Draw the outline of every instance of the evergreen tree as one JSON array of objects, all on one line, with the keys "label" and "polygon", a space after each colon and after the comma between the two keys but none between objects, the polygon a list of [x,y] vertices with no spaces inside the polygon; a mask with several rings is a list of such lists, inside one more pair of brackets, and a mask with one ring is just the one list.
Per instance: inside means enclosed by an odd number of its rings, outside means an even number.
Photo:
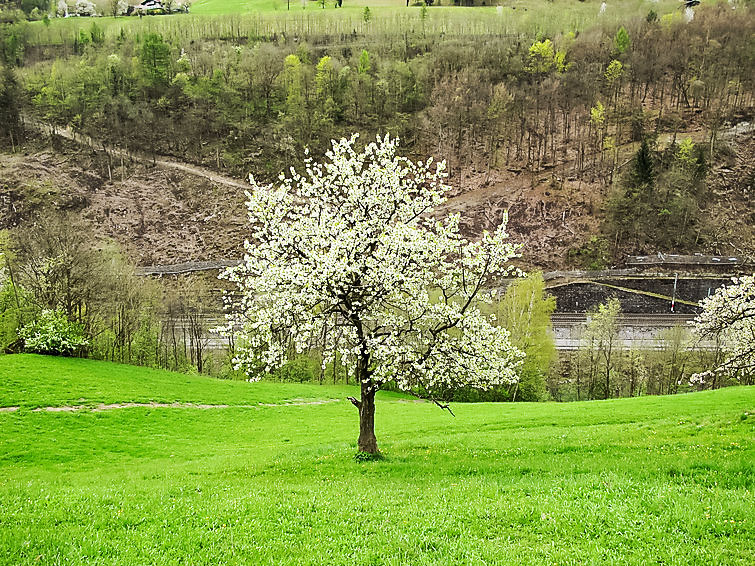
[{"label": "evergreen tree", "polygon": [[21,90],[14,70],[8,66],[2,66],[0,69],[0,132],[3,138],[9,137],[12,146],[14,148],[20,134],[20,110]]},{"label": "evergreen tree", "polygon": [[640,148],[634,158],[629,180],[631,188],[638,188],[644,186],[652,187],[654,180],[654,166],[652,153],[647,139],[643,139]]}]

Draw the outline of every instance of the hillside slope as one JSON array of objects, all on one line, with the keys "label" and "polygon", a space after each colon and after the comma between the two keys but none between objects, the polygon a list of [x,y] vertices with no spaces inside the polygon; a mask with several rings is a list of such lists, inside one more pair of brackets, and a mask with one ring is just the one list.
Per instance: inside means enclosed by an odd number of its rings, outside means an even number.
[{"label": "hillside slope", "polygon": [[[240,257],[247,232],[244,189],[173,167],[152,166],[148,160],[121,164],[117,159],[109,172],[106,157],[67,141],[57,140],[58,150],[51,150],[40,139],[30,142],[24,153],[0,153],[0,204],[0,229],[21,225],[39,211],[53,209],[75,211],[85,219],[99,238],[117,242],[137,265],[169,264],[190,261],[219,260]],[[437,213],[460,213],[463,230],[472,239],[493,228],[501,221],[504,211],[509,212],[509,231],[513,240],[523,243],[523,265],[543,269],[559,269],[576,266],[568,253],[600,234],[606,192],[599,183],[566,177],[566,172],[552,171],[537,175],[506,171],[477,173],[450,180],[456,187],[455,194]],[[705,204],[706,225],[712,235],[692,250],[665,250],[755,256],[755,202],[752,198],[755,156],[755,140],[751,132],[734,140],[729,138],[733,153],[717,162],[707,178],[712,197]],[[203,175],[212,176],[212,170],[202,169]]]},{"label": "hillside slope", "polygon": [[132,403],[184,403],[239,406],[246,407],[262,403],[283,404],[296,401],[313,402],[354,395],[354,388],[343,386],[323,386],[307,384],[253,383],[213,379],[208,377],[76,358],[60,358],[28,354],[0,356],[0,407],[17,407],[24,408],[76,406],[93,407],[99,404]]},{"label": "hillside slope", "polygon": [[[428,403],[408,403],[398,398],[378,400],[376,429],[387,458],[381,462],[354,463],[357,413],[347,401],[321,404],[203,409],[196,407],[137,407],[98,411],[55,412],[23,410],[0,413],[0,562],[11,564],[58,563],[128,564],[528,564],[587,563],[750,564],[755,548],[755,514],[751,503],[755,480],[755,388],[742,387],[686,395],[563,404],[454,404],[456,418]],[[39,405],[54,405],[76,394],[88,401],[105,398],[89,385],[98,384],[120,400],[132,399],[138,387],[147,397],[208,402],[238,394],[238,400],[304,398],[321,389],[294,385],[228,383],[163,373],[90,362],[25,356],[0,358],[3,387],[1,402],[33,392]]]}]

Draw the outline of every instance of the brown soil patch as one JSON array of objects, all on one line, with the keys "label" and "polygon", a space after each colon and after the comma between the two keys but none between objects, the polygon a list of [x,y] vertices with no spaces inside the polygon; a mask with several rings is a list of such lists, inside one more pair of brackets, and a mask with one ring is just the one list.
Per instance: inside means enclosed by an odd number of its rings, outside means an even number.
[{"label": "brown soil patch", "polygon": [[[122,403],[90,405],[55,406],[35,408],[32,412],[75,412],[88,410],[93,412],[140,407],[153,408],[171,408],[208,410],[213,409],[240,408],[258,409],[264,407],[280,407],[314,405],[321,405],[340,401],[340,399],[322,399],[312,401],[298,400],[282,403],[267,403],[236,405],[222,404],[167,403],[159,403],[155,402],[143,403]],[[0,411],[14,411],[20,409],[17,407],[9,407],[5,408],[0,408]]]},{"label": "brown soil patch", "polygon": [[134,164],[113,172],[113,181],[108,180],[107,165],[100,156],[40,150],[29,154],[0,154],[0,228],[9,228],[17,226],[45,208],[76,211],[90,224],[96,236],[118,242],[137,265],[161,264],[240,257],[246,230],[245,196],[242,189],[185,171]]},{"label": "brown soil patch", "polygon": [[[154,165],[143,157],[123,157],[116,153],[109,162],[102,151],[94,152],[84,144],[58,139],[54,151],[41,139],[31,142],[27,154],[0,154],[0,229],[17,226],[45,207],[76,211],[90,223],[97,236],[118,242],[132,260],[139,266],[234,259],[243,256],[242,242],[248,234],[243,180],[233,179],[204,168],[160,157]],[[437,211],[437,215],[460,212],[462,232],[473,238],[497,227],[508,209],[511,241],[523,243],[521,266],[551,270],[569,268],[568,250],[581,245],[599,231],[607,189],[587,173],[576,179],[571,156],[535,174],[514,166],[488,172],[470,170],[449,180],[457,192]],[[712,242],[700,243],[699,253],[750,253],[754,247],[752,189],[755,148],[750,125],[735,139],[727,131],[721,134],[736,150],[729,163],[716,166],[708,178],[714,196],[706,214],[718,231]],[[627,162],[637,147],[628,143],[622,150],[621,163]],[[677,133],[677,141],[689,135],[700,139],[700,132]]]}]

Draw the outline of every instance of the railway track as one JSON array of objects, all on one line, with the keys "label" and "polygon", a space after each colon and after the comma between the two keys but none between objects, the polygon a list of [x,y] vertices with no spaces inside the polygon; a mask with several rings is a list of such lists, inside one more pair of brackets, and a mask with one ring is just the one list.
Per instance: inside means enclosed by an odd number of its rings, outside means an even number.
[{"label": "railway track", "polygon": [[[656,327],[660,328],[671,327],[678,325],[687,325],[689,321],[693,320],[696,315],[686,314],[660,313],[662,314],[624,314],[619,317],[619,326],[646,327]],[[588,319],[587,313],[554,313],[551,318],[553,326],[581,325],[586,323]]]},{"label": "railway track", "polygon": [[[625,314],[619,318],[618,348],[625,349],[658,350],[665,348],[665,342],[662,333],[676,326],[687,327],[694,316],[685,314]],[[582,337],[589,317],[582,313],[557,313],[552,316],[553,333],[557,351],[575,351],[582,345]],[[206,348],[210,350],[225,350],[228,346],[227,339],[217,334],[212,333],[208,330],[224,323],[224,318],[221,312],[206,315],[200,324],[207,329],[204,338]],[[698,349],[709,349],[713,345],[708,343],[697,343],[689,346]],[[187,325],[180,322],[176,323],[176,331],[181,333]]]}]

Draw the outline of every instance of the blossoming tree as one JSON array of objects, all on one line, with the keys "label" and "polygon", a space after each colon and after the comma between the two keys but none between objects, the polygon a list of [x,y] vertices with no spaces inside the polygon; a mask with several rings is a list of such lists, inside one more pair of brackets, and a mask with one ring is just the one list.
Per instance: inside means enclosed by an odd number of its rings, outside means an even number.
[{"label": "blossoming tree", "polygon": [[419,387],[431,392],[438,386],[471,386],[483,388],[516,382],[516,369],[524,355],[509,342],[509,333],[478,309],[479,302],[490,298],[484,287],[497,277],[513,272],[509,261],[518,254],[518,246],[508,242],[504,223],[493,233],[484,233],[479,241],[469,242],[460,235],[458,214],[439,221],[429,215],[446,198],[445,163],[415,162],[396,155],[397,140],[386,137],[369,144],[360,154],[355,148],[356,136],[333,143],[323,164],[307,159],[304,175],[293,171],[273,185],[261,186],[251,178],[252,190],[247,193],[251,234],[243,263],[226,271],[223,276],[236,284],[239,290],[232,302],[226,331],[239,333],[242,345],[235,363],[253,379],[285,362],[290,340],[299,352],[316,343],[323,351],[323,365],[331,362],[337,352],[361,386],[360,399],[350,398],[360,415],[359,451],[374,454],[379,451],[374,431],[375,394],[383,384],[394,381],[403,391]]},{"label": "blossoming tree", "polygon": [[734,375],[744,383],[750,383],[755,373],[755,274],[733,279],[732,284],[721,287],[711,296],[701,301],[702,312],[693,320],[693,330],[698,337],[717,339],[725,355],[724,361],[712,370],[694,375],[692,381],[701,383],[715,373],[726,373]]}]

